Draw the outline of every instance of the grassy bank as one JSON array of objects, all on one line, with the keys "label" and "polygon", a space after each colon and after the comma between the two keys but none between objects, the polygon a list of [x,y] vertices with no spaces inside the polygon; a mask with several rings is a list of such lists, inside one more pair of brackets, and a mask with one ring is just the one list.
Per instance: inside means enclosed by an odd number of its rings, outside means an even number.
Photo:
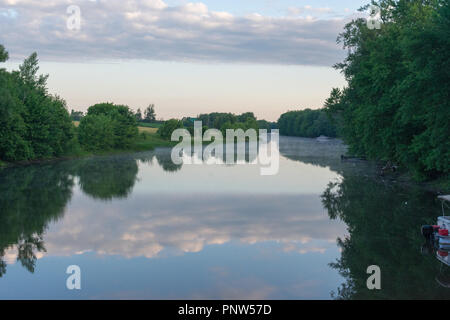
[{"label": "grassy bank", "polygon": [[160,123],[151,123],[139,122],[138,126],[140,127],[153,128],[158,129],[164,124]]}]

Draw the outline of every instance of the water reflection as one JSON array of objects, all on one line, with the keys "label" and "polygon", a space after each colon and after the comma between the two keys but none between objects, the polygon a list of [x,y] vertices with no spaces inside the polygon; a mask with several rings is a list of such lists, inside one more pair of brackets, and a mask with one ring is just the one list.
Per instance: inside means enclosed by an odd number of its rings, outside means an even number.
[{"label": "water reflection", "polygon": [[[450,299],[450,290],[442,286],[436,281],[437,277],[444,277],[449,275],[448,267],[440,263],[433,254],[426,256],[422,255],[421,250],[424,240],[419,229],[422,224],[433,224],[440,212],[439,205],[433,194],[429,194],[420,189],[410,187],[406,188],[389,183],[385,183],[367,177],[344,175],[341,183],[331,183],[322,196],[324,206],[328,209],[329,218],[342,220],[349,227],[349,236],[345,238],[338,238],[338,244],[342,250],[341,257],[334,263],[330,263],[331,267],[339,271],[346,281],[334,294],[335,299]],[[368,276],[366,270],[369,265],[377,265],[381,268],[382,276],[382,290],[368,290],[366,284]]]},{"label": "water reflection", "polygon": [[[224,180],[230,176],[229,166],[209,167],[209,171],[203,166],[187,166],[183,174],[179,175],[182,166],[173,164],[170,157],[170,150],[156,150],[155,152],[65,161],[51,164],[7,169],[1,172],[0,186],[5,192],[0,193],[0,209],[4,220],[2,237],[8,236],[9,241],[2,241],[1,254],[10,264],[17,258],[32,273],[37,259],[46,256],[46,250],[53,256],[67,256],[88,251],[109,255],[118,255],[129,258],[143,256],[149,258],[158,256],[164,249],[176,252],[199,252],[207,245],[222,244],[235,240],[249,244],[274,241],[280,243],[282,251],[302,253],[317,252],[322,253],[335,246],[333,241],[346,230],[344,225],[330,222],[323,213],[319,197],[299,194],[294,190],[288,193],[267,186],[259,191],[255,187],[261,184],[249,178],[244,194],[235,187],[244,167],[234,166],[237,172],[231,172],[231,183]],[[63,217],[65,211],[71,212],[57,223],[55,217]],[[6,263],[2,260],[2,276],[6,269]],[[328,172],[322,180],[322,184],[328,180]],[[209,185],[206,180],[213,181],[215,186]],[[173,177],[162,172],[178,174]],[[277,184],[285,183],[282,177]]]},{"label": "water reflection", "polygon": [[130,157],[124,157],[102,158],[97,158],[81,160],[77,165],[76,173],[79,178],[79,185],[82,191],[95,199],[108,200],[116,198],[126,198],[131,194],[137,178],[138,167],[135,159]]},{"label": "water reflection", "polygon": [[3,258],[7,249],[13,246],[17,246],[17,259],[28,271],[33,272],[36,264],[36,254],[45,252],[43,236],[49,223],[62,218],[65,206],[71,197],[74,183],[70,168],[63,164],[36,166],[0,171],[0,257],[0,277],[6,273],[6,264]]},{"label": "water reflection", "polygon": [[[280,142],[281,164],[279,176],[261,178],[257,169],[251,171],[251,166],[203,166],[173,165],[169,150],[161,149],[140,154],[99,157],[9,169],[0,171],[0,277],[6,278],[7,264],[19,261],[29,272],[34,272],[37,260],[44,257],[67,257],[81,260],[89,251],[97,256],[136,259],[140,257],[162,261],[161,271],[152,270],[156,276],[169,282],[150,284],[159,289],[151,294],[135,283],[135,292],[102,293],[101,297],[142,298],[329,298],[331,290],[336,289],[332,297],[342,299],[404,298],[449,298],[449,291],[438,285],[434,277],[442,277],[440,265],[433,255],[425,258],[420,252],[422,241],[419,230],[420,225],[433,223],[440,210],[433,196],[419,189],[405,188],[376,180],[374,168],[367,164],[342,163],[339,157],[346,149],[340,142],[330,141],[319,144],[313,140],[282,138]],[[169,272],[181,262],[167,258],[188,256],[188,253],[202,253],[214,263],[204,270],[198,262],[183,261],[190,273],[193,282],[183,290],[176,286],[171,288],[170,281],[179,271]],[[369,291],[366,287],[366,267],[373,264],[380,265],[382,272],[382,291]],[[133,283],[136,270],[115,260],[110,267],[117,265],[128,270],[121,275]],[[236,267],[229,263],[234,260],[240,260],[245,266]],[[100,269],[101,260],[96,260],[95,266]],[[304,256],[309,258],[299,259],[293,257]],[[203,283],[204,287],[193,293]],[[264,281],[268,274],[271,281]]]}]

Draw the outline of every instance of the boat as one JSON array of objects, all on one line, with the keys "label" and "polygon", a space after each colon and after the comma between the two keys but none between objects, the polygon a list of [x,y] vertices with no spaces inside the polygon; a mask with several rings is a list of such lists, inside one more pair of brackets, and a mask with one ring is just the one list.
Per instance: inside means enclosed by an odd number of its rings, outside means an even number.
[{"label": "boat", "polygon": [[437,250],[436,255],[437,259],[448,266],[450,266],[450,260],[449,256],[450,246],[450,238],[449,234],[450,220],[450,216],[445,216],[445,208],[450,208],[450,195],[442,195],[437,198],[442,201],[442,215],[437,218],[437,225],[425,225],[421,227],[422,235],[427,239],[427,243],[431,244]]},{"label": "boat", "polygon": [[326,136],[320,135],[322,136],[317,137],[316,140],[316,141],[321,142],[326,142],[330,141],[330,138]]},{"label": "boat", "polygon": [[442,195],[437,198],[442,201],[442,215],[437,218],[437,225],[425,225],[421,227],[422,234],[425,238],[426,242],[422,247],[422,254],[428,254],[434,251],[436,259],[440,262],[439,272],[435,278],[436,282],[441,286],[450,290],[450,275],[449,271],[450,263],[450,238],[449,234],[450,220],[450,216],[446,216],[445,212],[445,208],[450,208],[450,195]]}]

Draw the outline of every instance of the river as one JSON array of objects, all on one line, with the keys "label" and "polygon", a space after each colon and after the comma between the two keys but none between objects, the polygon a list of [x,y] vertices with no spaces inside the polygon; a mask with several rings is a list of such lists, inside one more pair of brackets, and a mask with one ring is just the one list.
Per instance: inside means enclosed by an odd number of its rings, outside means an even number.
[{"label": "river", "polygon": [[[308,139],[280,137],[280,171],[274,176],[261,176],[258,165],[174,165],[171,161],[169,148],[134,154],[95,157],[10,168],[0,171],[0,299],[416,299],[450,299],[450,290],[441,285],[448,277],[448,267],[440,263],[431,248],[422,247],[424,242],[420,234],[420,225],[434,223],[440,212],[440,205],[435,196],[417,187],[407,187],[377,176],[375,166],[371,163],[355,161],[342,162],[339,156],[345,152],[345,147],[339,140],[319,141]],[[81,271],[81,290],[68,290],[66,268],[72,265],[79,266]],[[381,273],[381,290],[368,290],[366,283],[368,277],[367,268],[372,265],[380,266]]]}]

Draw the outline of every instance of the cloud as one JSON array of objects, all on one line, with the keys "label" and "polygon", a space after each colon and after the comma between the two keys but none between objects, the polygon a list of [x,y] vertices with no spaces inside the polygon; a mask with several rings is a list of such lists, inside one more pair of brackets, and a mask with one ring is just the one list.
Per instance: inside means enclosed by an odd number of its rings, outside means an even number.
[{"label": "cloud", "polygon": [[[22,58],[37,50],[41,59],[57,61],[74,61],[124,59],[134,59],[209,62],[232,62],[331,66],[343,58],[344,53],[335,42],[338,33],[343,29],[346,19],[319,19],[295,16],[277,17],[264,16],[256,13],[244,16],[238,16],[225,12],[210,11],[204,3],[191,3],[175,6],[169,6],[161,0],[147,0],[143,1],[125,0],[72,1],[67,0],[36,1],[26,0],[0,0],[0,27],[2,31],[0,41],[10,52],[12,58]],[[81,29],[77,31],[67,30],[67,7],[77,4],[81,11]],[[317,9],[304,7],[308,11],[327,11],[327,8]]]},{"label": "cloud", "polygon": [[289,14],[294,15],[298,15],[307,13],[310,14],[314,14],[318,15],[334,13],[332,9],[328,7],[320,7],[316,8],[309,5],[305,5],[307,6],[299,7],[289,7],[288,10]]},{"label": "cloud", "polygon": [[[336,238],[346,235],[346,228],[343,223],[331,221],[323,211],[320,199],[308,196],[294,195],[261,196],[251,195],[204,196],[198,195],[174,195],[164,194],[150,195],[135,195],[133,201],[104,203],[85,199],[77,199],[67,210],[65,217],[50,228],[44,239],[47,251],[46,256],[69,256],[86,252],[93,252],[100,255],[118,255],[128,258],[140,257],[155,258],[160,257],[163,250],[175,254],[199,252],[209,245],[220,245],[234,241],[249,245],[267,242],[277,242],[281,251],[303,254],[308,253],[323,254],[327,249],[336,249]],[[172,204],[170,210],[166,207],[168,203]],[[125,219],[123,212],[127,212]]]}]

